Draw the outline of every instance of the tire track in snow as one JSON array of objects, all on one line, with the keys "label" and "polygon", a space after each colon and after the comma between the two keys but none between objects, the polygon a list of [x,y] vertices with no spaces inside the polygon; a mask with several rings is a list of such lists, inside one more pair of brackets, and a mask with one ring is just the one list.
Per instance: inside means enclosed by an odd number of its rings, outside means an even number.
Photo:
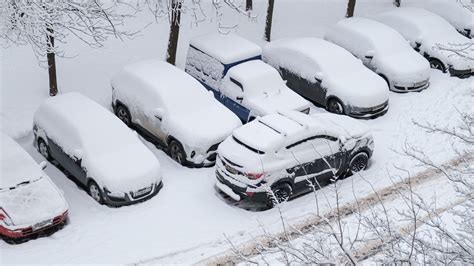
[{"label": "tire track in snow", "polygon": [[[376,191],[365,197],[357,199],[356,201],[341,206],[338,211],[336,208],[322,216],[314,216],[301,222],[298,222],[288,227],[288,232],[280,232],[272,235],[272,239],[278,239],[281,241],[295,240],[300,234],[307,234],[312,232],[314,227],[322,224],[326,221],[333,221],[337,219],[338,213],[341,219],[348,217],[358,211],[362,212],[365,211],[381,202],[388,201],[397,197],[399,192],[404,189],[407,183],[405,179],[383,189]],[[241,255],[249,258],[260,254],[257,249],[260,244],[266,247],[272,246],[272,241],[263,237],[257,238],[258,241],[252,240],[240,245],[236,247],[241,254],[235,254],[233,250],[229,249],[216,255],[197,262],[196,264],[214,265],[235,264],[243,262]],[[415,188],[427,182],[444,176],[441,171],[434,169],[427,169],[415,175],[410,178],[411,186]],[[371,251],[376,251],[379,246],[375,243],[369,243],[366,246],[359,249],[360,253],[357,257],[360,258],[370,255]],[[464,158],[458,157],[443,164],[444,167],[455,167],[466,161],[473,162],[473,158]],[[409,232],[410,228],[403,228],[404,232]],[[445,208],[441,208],[436,211],[443,212]]]}]

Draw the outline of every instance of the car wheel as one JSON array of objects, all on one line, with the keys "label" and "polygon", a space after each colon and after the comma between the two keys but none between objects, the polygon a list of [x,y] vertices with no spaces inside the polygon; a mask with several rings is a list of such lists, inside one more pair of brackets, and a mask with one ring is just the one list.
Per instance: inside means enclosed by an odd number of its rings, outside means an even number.
[{"label": "car wheel", "polygon": [[91,197],[97,202],[101,204],[103,203],[103,197],[101,189],[99,187],[96,182],[92,181],[89,181],[88,186],[88,192]]},{"label": "car wheel", "polygon": [[445,68],[442,62],[437,59],[433,58],[430,58],[429,60],[430,66],[431,68],[440,70],[441,71],[444,73],[445,72]]},{"label": "car wheel", "polygon": [[342,104],[339,100],[335,99],[330,99],[328,102],[327,106],[327,110],[330,112],[338,114],[344,114],[344,109]]},{"label": "car wheel", "polygon": [[292,187],[287,183],[283,183],[278,185],[272,189],[273,195],[270,197],[268,206],[273,207],[280,203],[284,202],[288,200],[292,193]]},{"label": "car wheel", "polygon": [[49,161],[51,161],[52,158],[50,154],[48,145],[47,145],[43,139],[39,138],[38,141],[38,150],[42,156],[48,160]]},{"label": "car wheel", "polygon": [[176,140],[172,140],[169,145],[168,148],[169,156],[175,161],[184,166],[185,164],[186,166],[186,154],[180,142]]},{"label": "car wheel", "polygon": [[355,156],[354,155],[350,161],[349,166],[349,170],[348,168],[349,175],[352,175],[356,173],[366,169],[367,167],[369,158],[367,153],[363,152],[359,152],[361,153],[357,153]]},{"label": "car wheel", "polygon": [[129,110],[124,106],[120,104],[118,104],[116,108],[116,116],[128,126],[132,125],[131,124],[131,116]]}]

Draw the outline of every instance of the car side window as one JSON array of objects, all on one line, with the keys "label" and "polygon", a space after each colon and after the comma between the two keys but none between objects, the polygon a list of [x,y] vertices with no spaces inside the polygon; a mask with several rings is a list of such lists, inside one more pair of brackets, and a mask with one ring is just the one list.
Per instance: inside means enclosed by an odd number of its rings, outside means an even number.
[{"label": "car side window", "polygon": [[310,145],[312,144],[316,146],[314,147],[318,147],[318,145],[323,145],[328,143],[329,142],[336,142],[337,138],[327,135],[318,135],[310,137],[301,140],[287,146],[286,149],[289,150],[297,149],[301,146],[305,145]]},{"label": "car side window", "polygon": [[240,100],[242,100],[243,94],[243,87],[241,83],[235,79],[231,77],[230,77],[226,85],[223,89],[226,96],[235,101]]}]

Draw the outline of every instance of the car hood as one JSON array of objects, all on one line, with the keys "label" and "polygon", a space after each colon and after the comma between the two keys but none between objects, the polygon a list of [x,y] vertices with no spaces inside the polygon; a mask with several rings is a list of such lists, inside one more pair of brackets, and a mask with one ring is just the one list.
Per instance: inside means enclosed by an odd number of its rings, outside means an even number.
[{"label": "car hood", "polygon": [[133,145],[118,147],[117,150],[105,152],[101,154],[95,154],[85,157],[82,162],[87,171],[87,175],[98,183],[112,192],[130,192],[150,186],[153,183],[161,182],[161,176],[160,165],[157,159],[153,154],[145,145]]},{"label": "car hood", "polygon": [[44,176],[39,179],[32,181],[28,184],[22,185],[15,188],[16,189],[0,191],[0,205],[6,212],[16,227],[26,227],[51,219],[64,213],[68,208],[67,202],[65,200],[62,193],[47,176]]},{"label": "car hood", "polygon": [[398,82],[407,83],[411,83],[423,81],[429,79],[430,75],[430,66],[427,60],[415,51],[410,49],[410,50],[388,55],[381,55],[375,58],[374,57],[375,63],[378,67],[376,72],[382,73],[386,73],[387,77],[391,80]]},{"label": "car hood", "polygon": [[384,79],[361,65],[361,69],[350,73],[341,73],[341,75],[328,77],[323,81],[323,86],[328,88],[327,96],[335,96],[342,100],[347,105],[358,107],[365,107],[367,108],[377,106],[387,101],[389,96],[389,89]]},{"label": "car hood", "polygon": [[166,132],[174,137],[187,147],[201,149],[205,151],[211,146],[222,141],[231,134],[234,129],[242,125],[242,123],[238,117],[228,109],[219,103],[215,103],[210,105],[194,109],[192,111],[179,113],[170,114],[164,119],[163,127]]},{"label": "car hood", "polygon": [[287,87],[283,87],[278,93],[267,95],[257,95],[245,99],[244,105],[248,105],[250,110],[256,110],[260,116],[269,114],[274,113],[280,110],[290,110],[301,111],[310,107],[310,103],[301,96],[296,93]]}]

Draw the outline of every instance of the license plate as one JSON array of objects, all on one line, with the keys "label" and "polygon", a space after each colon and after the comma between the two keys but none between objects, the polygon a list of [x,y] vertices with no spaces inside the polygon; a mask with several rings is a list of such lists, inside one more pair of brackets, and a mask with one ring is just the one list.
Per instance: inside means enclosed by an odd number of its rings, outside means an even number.
[{"label": "license plate", "polygon": [[149,188],[145,188],[137,191],[133,193],[134,197],[136,197],[141,196],[150,192],[151,191],[151,187],[147,187]]},{"label": "license plate", "polygon": [[33,224],[32,230],[35,231],[39,229],[43,228],[52,224],[52,220],[48,220],[41,222],[34,225]]}]

